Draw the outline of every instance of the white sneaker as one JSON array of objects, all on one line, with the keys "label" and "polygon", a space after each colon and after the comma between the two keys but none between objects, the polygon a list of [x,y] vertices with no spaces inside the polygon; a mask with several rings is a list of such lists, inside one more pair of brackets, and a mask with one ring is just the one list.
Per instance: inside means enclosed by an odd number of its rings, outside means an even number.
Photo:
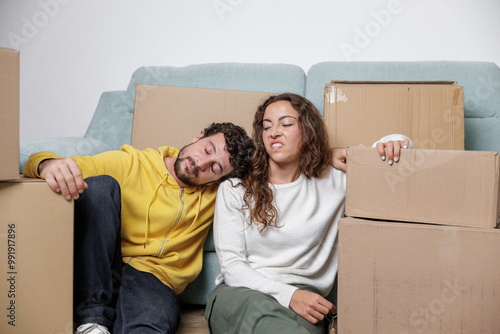
[{"label": "white sneaker", "polygon": [[100,325],[96,323],[88,323],[79,326],[76,331],[75,334],[110,334],[107,327]]}]

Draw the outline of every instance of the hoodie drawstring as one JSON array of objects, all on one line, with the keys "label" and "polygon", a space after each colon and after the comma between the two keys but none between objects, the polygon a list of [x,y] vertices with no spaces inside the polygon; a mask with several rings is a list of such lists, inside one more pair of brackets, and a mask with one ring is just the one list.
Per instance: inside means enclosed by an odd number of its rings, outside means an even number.
[{"label": "hoodie drawstring", "polygon": [[167,179],[169,175],[167,172],[162,180],[158,185],[153,193],[149,203],[146,215],[145,224],[145,231],[144,244],[144,248],[146,248],[147,240],[148,240],[149,222],[149,214],[152,203],[157,194],[158,190],[161,186]]},{"label": "hoodie drawstring", "polygon": [[198,191],[198,206],[195,217],[191,226],[194,226],[197,220],[199,214],[201,210],[201,200],[202,194],[205,189],[205,186],[202,190]]}]

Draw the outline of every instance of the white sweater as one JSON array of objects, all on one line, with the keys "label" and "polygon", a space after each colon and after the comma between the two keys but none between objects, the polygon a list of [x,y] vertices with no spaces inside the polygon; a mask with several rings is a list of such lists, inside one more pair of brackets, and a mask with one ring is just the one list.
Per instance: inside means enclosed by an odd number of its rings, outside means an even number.
[{"label": "white sweater", "polygon": [[[330,167],[328,174],[322,178],[308,178],[302,175],[294,182],[282,185],[273,185],[275,206],[278,210],[278,224],[281,228],[269,227],[260,233],[256,224],[248,225],[248,210],[241,210],[244,206],[243,196],[244,191],[242,186],[236,187],[231,186],[239,183],[238,178],[223,182],[219,187],[217,195],[214,219],[214,242],[221,270],[221,274],[215,279],[217,285],[223,282],[230,286],[243,286],[266,293],[276,298],[281,305],[288,308],[293,294],[298,289],[290,284],[305,284],[317,288],[324,297],[331,291],[338,267],[338,220],[344,215],[345,185],[345,173]],[[384,142],[409,139],[409,149],[414,147],[412,140],[402,134],[392,134],[382,138],[379,142]]]},{"label": "white sweater", "polygon": [[338,269],[337,254],[338,256],[337,237],[338,220],[343,216],[345,195],[345,174],[331,167],[324,178],[308,178],[302,174],[295,182],[282,185],[270,185],[274,190],[275,205],[278,210],[278,227],[267,227],[263,232],[259,232],[259,227],[255,224],[248,225],[249,210],[242,210],[244,204],[243,197],[244,191],[242,186],[233,187],[231,183],[238,184],[240,180],[234,179],[223,182],[219,187],[216,202],[214,221],[214,241],[221,271],[216,280],[216,284],[223,282],[230,286],[243,286],[266,293],[276,298],[281,305],[288,308],[293,294],[297,288],[290,284],[306,284],[317,288],[322,296],[326,296],[331,290]]}]

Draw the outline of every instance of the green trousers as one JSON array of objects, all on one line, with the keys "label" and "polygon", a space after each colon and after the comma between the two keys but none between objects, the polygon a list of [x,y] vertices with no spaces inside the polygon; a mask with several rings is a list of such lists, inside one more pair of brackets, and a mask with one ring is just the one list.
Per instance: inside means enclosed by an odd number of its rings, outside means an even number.
[{"label": "green trousers", "polygon": [[[292,334],[299,333],[310,334],[325,334],[325,323],[322,321],[315,325],[311,323],[299,315],[289,308],[285,308],[269,295],[261,292],[242,287],[230,287],[222,283],[214,289],[209,297],[205,314],[211,334],[268,334]],[[311,291],[317,293],[315,289],[309,286],[299,285],[299,289]]]}]

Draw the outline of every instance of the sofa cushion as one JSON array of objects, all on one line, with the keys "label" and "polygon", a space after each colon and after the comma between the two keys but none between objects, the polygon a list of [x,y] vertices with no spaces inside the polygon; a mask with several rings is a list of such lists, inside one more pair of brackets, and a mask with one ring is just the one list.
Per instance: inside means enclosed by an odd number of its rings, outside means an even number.
[{"label": "sofa cushion", "polygon": [[323,115],[324,95],[324,86],[332,80],[373,81],[432,81],[437,80],[456,81],[459,85],[464,87],[465,141],[465,149],[470,150],[483,150],[500,151],[500,131],[498,131],[500,122],[500,69],[496,64],[487,62],[439,61],[424,61],[420,62],[325,62],[316,64],[309,69],[306,86],[306,97],[312,101]]}]

